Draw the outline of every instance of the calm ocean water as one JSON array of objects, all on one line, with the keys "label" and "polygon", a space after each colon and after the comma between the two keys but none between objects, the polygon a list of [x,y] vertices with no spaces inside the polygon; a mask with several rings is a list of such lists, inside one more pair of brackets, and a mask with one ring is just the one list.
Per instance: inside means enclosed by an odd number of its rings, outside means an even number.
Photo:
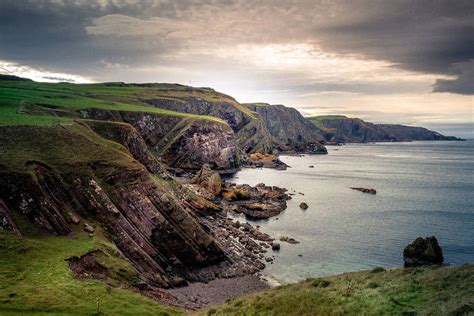
[{"label": "calm ocean water", "polygon": [[[292,167],[285,171],[278,171],[270,169],[246,169],[238,173],[230,181],[254,185],[261,182],[287,188],[291,194],[296,192],[285,211],[276,218],[250,223],[262,226],[261,230],[277,237],[286,235],[299,240],[301,244],[293,245],[282,242],[282,247],[273,264],[269,264],[264,273],[281,283],[294,282],[310,277],[370,269],[374,267],[397,267],[403,265],[402,252],[404,247],[418,236],[436,236],[444,252],[445,262],[453,264],[474,263],[474,140],[463,142],[433,142],[350,144],[339,147],[328,147],[329,155],[296,157],[284,156],[280,158]],[[364,194],[349,187],[365,187],[377,189],[377,195]],[[299,202],[306,202],[309,206],[308,211],[299,210]]]}]

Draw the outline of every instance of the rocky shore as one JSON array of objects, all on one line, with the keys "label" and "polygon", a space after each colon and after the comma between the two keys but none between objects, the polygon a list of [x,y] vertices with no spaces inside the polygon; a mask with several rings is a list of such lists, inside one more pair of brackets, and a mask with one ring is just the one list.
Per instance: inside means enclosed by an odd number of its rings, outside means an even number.
[{"label": "rocky shore", "polygon": [[245,167],[252,168],[271,168],[279,170],[286,170],[289,166],[282,162],[276,155],[272,154],[253,153],[245,157],[242,162]]},{"label": "rocky shore", "polygon": [[[240,185],[223,180],[218,171],[212,170],[210,166],[206,164],[195,173],[183,172],[173,172],[173,179],[181,184],[183,188],[199,195],[218,207],[217,212],[198,217],[199,223],[213,238],[219,248],[224,250],[226,258],[223,262],[200,270],[200,281],[190,283],[183,287],[177,287],[170,289],[162,289],[151,287],[142,292],[146,295],[155,298],[171,306],[177,306],[192,310],[207,307],[224,301],[228,299],[260,290],[269,286],[261,277],[261,272],[267,264],[271,264],[275,258],[275,254],[280,248],[280,242],[274,242],[276,238],[260,231],[259,227],[233,219],[234,216],[243,215],[250,219],[265,219],[278,215],[286,209],[287,203],[291,198],[286,189],[273,186],[268,186],[263,183],[252,186],[246,184]],[[290,243],[298,243],[294,239],[286,237],[281,240]]]},{"label": "rocky shore", "polygon": [[233,183],[225,183],[220,202],[226,212],[233,212],[243,214],[250,218],[257,219],[263,219],[278,215],[279,214],[286,209],[287,205],[286,201],[292,198],[286,192],[288,191],[284,188],[280,188],[275,186],[267,186],[262,183],[258,184],[254,187],[245,184],[241,185],[237,185]]}]

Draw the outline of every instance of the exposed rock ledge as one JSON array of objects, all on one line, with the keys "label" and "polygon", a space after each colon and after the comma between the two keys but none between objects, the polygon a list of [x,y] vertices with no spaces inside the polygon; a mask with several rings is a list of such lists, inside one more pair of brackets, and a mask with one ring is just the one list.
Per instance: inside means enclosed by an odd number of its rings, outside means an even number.
[{"label": "exposed rock ledge", "polygon": [[279,159],[278,156],[271,154],[253,153],[248,156],[243,158],[242,161],[244,166],[251,168],[271,168],[279,170],[286,170],[288,166]]},{"label": "exposed rock ledge", "polygon": [[274,186],[267,186],[262,183],[258,184],[254,187],[246,184],[238,185],[231,183],[225,183],[223,191],[221,195],[221,203],[225,211],[244,214],[248,217],[256,219],[262,219],[271,217],[279,214],[286,209],[287,205],[286,201],[292,198],[287,193],[286,195],[287,189]]}]

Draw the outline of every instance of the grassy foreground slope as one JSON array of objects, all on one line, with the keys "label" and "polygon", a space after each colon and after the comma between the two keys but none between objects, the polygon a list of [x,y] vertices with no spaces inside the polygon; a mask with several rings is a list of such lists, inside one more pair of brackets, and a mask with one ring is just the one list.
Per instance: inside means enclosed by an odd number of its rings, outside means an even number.
[{"label": "grassy foreground slope", "polygon": [[220,306],[199,313],[213,315],[416,315],[474,315],[474,265],[458,266],[434,267],[385,270],[378,268],[371,271],[351,273],[315,279],[310,279],[296,284],[286,285],[275,288],[249,296],[231,300]]},{"label": "grassy foreground slope", "polygon": [[[120,253],[115,245],[105,237],[99,226],[91,219],[87,221],[97,227],[95,233],[91,238],[82,229],[83,225],[73,226],[74,231],[66,236],[56,236],[46,233],[39,225],[33,224],[20,210],[13,210],[14,219],[23,235],[22,236],[0,230],[0,315],[40,315],[44,314],[57,315],[156,315],[181,313],[176,309],[168,309],[161,304],[137,293],[133,286],[138,279],[136,270],[132,266]],[[84,124],[73,123],[51,126],[28,126],[0,127],[0,175],[8,174],[27,175],[33,172],[28,166],[28,161],[36,161],[50,170],[62,174],[66,179],[69,174],[94,176],[101,178],[113,173],[118,168],[132,172],[143,168],[139,164],[122,145],[103,138],[96,134]],[[80,256],[99,249],[96,259],[108,272],[107,278],[100,280],[85,279],[81,280],[75,278],[66,260],[74,256]],[[101,168],[92,171],[90,165],[96,165],[100,161]],[[64,213],[71,209],[64,205]]]},{"label": "grassy foreground slope", "polygon": [[182,314],[180,310],[168,308],[159,303],[130,290],[121,287],[116,280],[81,280],[74,278],[66,260],[72,256],[78,256],[95,249],[102,249],[106,255],[101,259],[103,264],[115,269],[118,278],[128,278],[134,273],[129,263],[112,255],[115,247],[99,235],[92,238],[85,233],[78,231],[67,237],[58,237],[43,235],[38,235],[27,237],[20,237],[10,233],[0,233],[0,315],[167,315]]}]

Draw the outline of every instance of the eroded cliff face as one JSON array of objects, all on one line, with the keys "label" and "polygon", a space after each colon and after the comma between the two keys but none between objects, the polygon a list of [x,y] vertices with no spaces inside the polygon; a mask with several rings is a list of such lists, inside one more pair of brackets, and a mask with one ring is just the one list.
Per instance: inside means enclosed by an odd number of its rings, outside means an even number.
[{"label": "eroded cliff face", "polygon": [[326,131],[327,140],[331,142],[358,142],[385,141],[389,141],[392,139],[389,133],[379,128],[374,124],[365,122],[359,119],[351,119],[346,119],[324,120],[320,123],[322,123]]},{"label": "eroded cliff face", "polygon": [[258,104],[244,104],[250,109],[259,114],[275,145],[279,151],[294,151],[302,153],[327,153],[326,148],[320,144],[326,139],[322,136],[316,128],[295,109],[280,105]]},{"label": "eroded cliff face", "polygon": [[14,221],[12,217],[13,215],[11,211],[4,201],[0,198],[0,231],[11,231],[19,235],[21,235],[21,233]]},{"label": "eroded cliff face", "polygon": [[[200,169],[203,164],[210,164],[214,169],[224,172],[234,171],[240,167],[239,153],[234,132],[225,122],[215,120],[189,116],[179,116],[132,111],[118,111],[89,108],[67,111],[63,109],[57,109],[43,105],[30,104],[22,108],[23,112],[36,115],[46,113],[50,115],[75,117],[84,119],[128,123],[133,126],[145,143],[151,150],[153,154],[166,164],[172,167],[187,169]],[[95,130],[103,135],[105,125]],[[122,137],[118,133],[115,137]]]},{"label": "eroded cliff face", "polygon": [[[164,287],[184,284],[189,281],[206,281],[235,270],[235,263],[209,233],[209,228],[198,215],[206,212],[216,214],[218,207],[199,197],[191,195],[172,180],[168,180],[162,166],[146,149],[145,142],[132,126],[121,123],[88,122],[50,127],[18,126],[14,127],[0,127],[0,141],[3,150],[0,159],[0,209],[1,228],[21,232],[13,219],[14,213],[50,233],[58,235],[68,235],[74,228],[74,217],[79,218],[91,225],[113,242],[139,273],[141,279],[150,284]],[[93,130],[101,130],[102,137]]]},{"label": "eroded cliff face", "polygon": [[376,124],[364,121],[357,118],[350,118],[339,116],[341,117],[317,120],[316,126],[324,131],[324,135],[327,141],[334,142],[357,142],[355,143],[372,142],[402,141],[425,140],[459,140],[455,137],[445,136],[437,132],[426,129],[426,128],[401,125],[385,124]]},{"label": "eroded cliff face", "polygon": [[247,124],[251,121],[251,117],[246,114],[235,100],[228,96],[222,95],[222,101],[216,102],[210,102],[198,97],[197,98],[187,97],[180,99],[168,99],[162,98],[145,100],[146,103],[156,107],[173,111],[194,114],[214,116],[225,120],[234,131],[237,132],[243,128]]},{"label": "eroded cliff face", "polygon": [[215,169],[224,172],[236,171],[240,164],[237,147],[235,141],[235,134],[227,125],[211,121],[205,122],[197,122],[192,119],[187,119],[177,122],[172,126],[168,126],[169,130],[163,135],[157,132],[155,127],[160,125],[155,119],[149,116],[143,116],[138,118],[132,118],[126,115],[124,119],[134,125],[143,137],[150,149],[157,153],[161,160],[171,167],[187,169],[200,169],[203,164],[209,164]]},{"label": "eroded cliff face", "polygon": [[226,121],[236,134],[238,147],[245,153],[274,153],[285,151],[312,153],[327,153],[326,149],[321,144],[324,138],[313,125],[296,110],[282,105],[273,105],[241,104],[227,96],[218,94],[223,100],[213,102],[198,98],[187,97],[182,99],[152,99],[146,100],[147,103],[156,107],[180,112],[214,116]]},{"label": "eroded cliff face", "polygon": [[394,139],[397,141],[412,140],[460,140],[459,138],[452,136],[446,136],[434,131],[421,127],[417,127],[409,126],[394,124],[376,124],[378,128],[382,129],[387,133]]},{"label": "eroded cliff face", "polygon": [[145,102],[155,107],[185,113],[213,116],[221,119],[227,122],[234,132],[236,136],[235,141],[239,148],[243,153],[264,152],[273,152],[277,150],[274,141],[264,123],[258,113],[254,113],[246,107],[228,96],[222,94],[216,93],[217,100],[211,101],[196,97],[187,97],[180,99],[148,99]]}]

